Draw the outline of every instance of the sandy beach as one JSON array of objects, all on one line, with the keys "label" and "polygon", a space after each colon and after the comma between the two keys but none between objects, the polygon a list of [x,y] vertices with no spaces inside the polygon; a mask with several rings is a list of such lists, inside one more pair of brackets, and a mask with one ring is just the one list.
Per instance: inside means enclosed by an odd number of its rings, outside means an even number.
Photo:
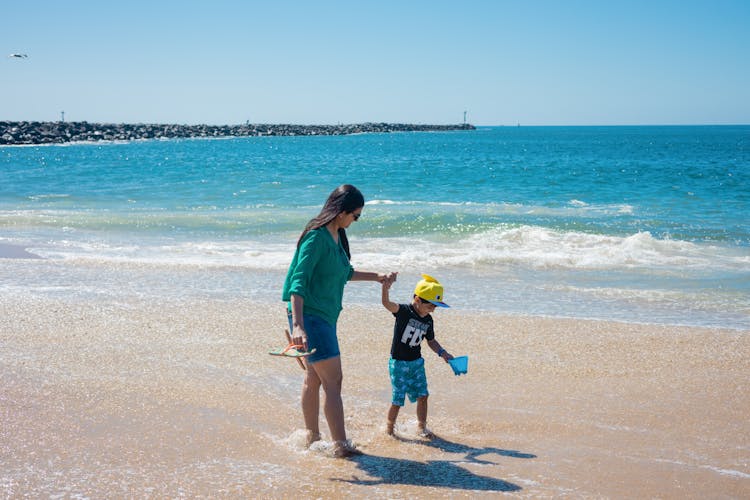
[{"label": "sandy beach", "polygon": [[0,419],[0,495],[4,497],[143,497],[462,498],[499,497],[511,492],[515,497],[638,498],[747,498],[750,494],[750,332],[587,321],[471,314],[453,309],[436,313],[437,338],[455,355],[469,355],[469,374],[456,377],[445,363],[428,354],[426,365],[431,394],[429,425],[439,438],[429,442],[416,436],[415,406],[408,403],[399,416],[396,440],[384,434],[385,415],[390,399],[387,365],[392,318],[379,306],[345,308],[339,326],[344,368],[344,400],[349,436],[365,455],[350,460],[330,459],[326,442],[305,450],[298,399],[302,372],[293,360],[270,357],[265,352],[282,344],[284,321],[282,305],[232,301],[77,302],[29,296],[0,298]]}]

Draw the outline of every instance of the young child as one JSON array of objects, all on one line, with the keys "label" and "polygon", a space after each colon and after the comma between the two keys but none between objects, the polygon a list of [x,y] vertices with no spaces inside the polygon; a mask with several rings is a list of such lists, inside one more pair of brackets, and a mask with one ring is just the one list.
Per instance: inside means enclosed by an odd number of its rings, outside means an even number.
[{"label": "young child", "polygon": [[395,422],[400,409],[404,405],[407,394],[413,404],[416,400],[419,435],[430,439],[435,436],[426,428],[428,388],[420,344],[425,338],[430,348],[446,362],[454,357],[435,340],[433,320],[431,314],[437,306],[449,308],[443,301],[443,287],[436,279],[422,273],[423,279],[416,284],[411,304],[396,304],[389,299],[389,291],[394,279],[387,279],[382,284],[382,305],[395,316],[395,321],[389,366],[390,377],[392,386],[392,403],[387,416],[387,433],[393,436]]}]

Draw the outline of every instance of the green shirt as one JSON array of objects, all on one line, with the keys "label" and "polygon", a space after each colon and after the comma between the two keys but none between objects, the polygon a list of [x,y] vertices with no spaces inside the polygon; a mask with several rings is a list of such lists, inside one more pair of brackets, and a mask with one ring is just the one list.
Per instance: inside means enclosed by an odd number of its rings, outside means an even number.
[{"label": "green shirt", "polygon": [[335,326],[341,310],[344,286],[352,277],[354,270],[341,244],[335,241],[325,226],[307,233],[296,250],[285,280],[282,296],[282,300],[289,302],[292,294],[300,296],[304,299],[303,313],[316,315]]}]

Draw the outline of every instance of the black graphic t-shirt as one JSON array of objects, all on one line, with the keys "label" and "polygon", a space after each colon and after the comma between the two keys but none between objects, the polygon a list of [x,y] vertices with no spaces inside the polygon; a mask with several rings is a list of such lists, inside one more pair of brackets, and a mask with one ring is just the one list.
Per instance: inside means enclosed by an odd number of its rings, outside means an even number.
[{"label": "black graphic t-shirt", "polygon": [[395,318],[395,322],[391,353],[391,357],[398,360],[411,361],[421,358],[421,349],[420,345],[423,339],[434,340],[434,332],[433,319],[429,314],[424,317],[419,316],[410,304],[399,304],[399,310],[393,314]]}]

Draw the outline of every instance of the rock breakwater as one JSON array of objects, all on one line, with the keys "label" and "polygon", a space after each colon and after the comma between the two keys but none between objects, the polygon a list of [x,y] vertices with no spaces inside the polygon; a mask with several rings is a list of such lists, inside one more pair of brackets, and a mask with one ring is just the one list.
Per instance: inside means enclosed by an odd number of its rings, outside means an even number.
[{"label": "rock breakwater", "polygon": [[167,124],[108,124],[81,122],[66,122],[0,121],[0,145],[25,145],[104,141],[123,141],[157,139],[238,137],[257,136],[298,136],[343,135],[362,133],[383,133],[419,131],[475,130],[474,126],[469,124],[447,125],[434,125],[371,123],[340,125],[247,124],[243,125],[189,125]]}]

